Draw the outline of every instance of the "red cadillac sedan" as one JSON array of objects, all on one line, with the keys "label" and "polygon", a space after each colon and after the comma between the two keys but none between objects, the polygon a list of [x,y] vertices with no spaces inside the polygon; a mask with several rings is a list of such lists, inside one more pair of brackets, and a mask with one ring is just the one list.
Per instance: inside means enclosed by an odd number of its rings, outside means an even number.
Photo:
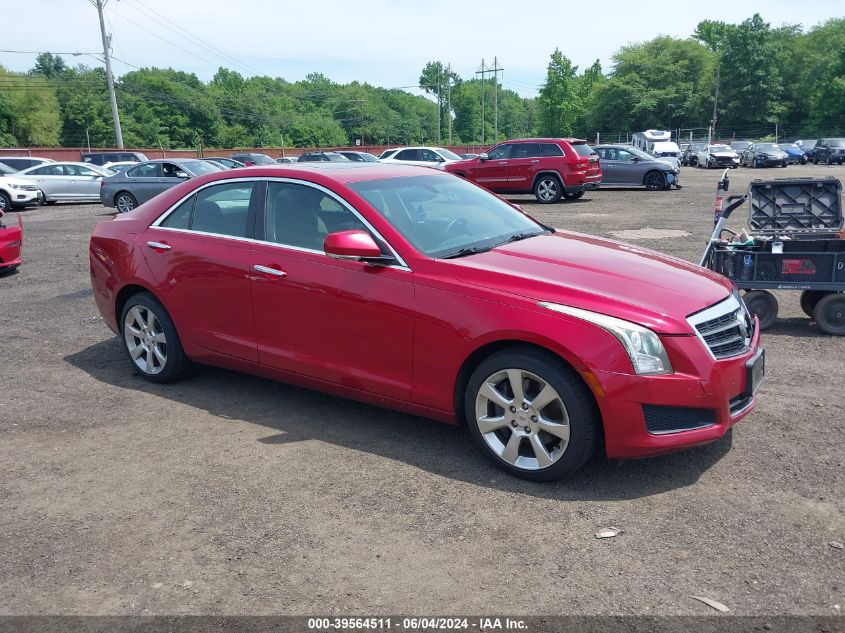
[{"label": "red cadillac sedan", "polygon": [[553,480],[578,469],[599,449],[611,458],[647,456],[714,441],[752,410],[765,365],[757,325],[728,280],[692,264],[635,246],[547,227],[487,190],[456,176],[423,167],[353,163],[312,163],[225,170],[186,181],[130,212],[98,224],[90,242],[90,272],[97,305],[109,327],[119,336],[133,368],[154,383],[174,381],[196,362],[243,371],[452,423],[465,423],[485,454],[506,471],[533,480]]}]

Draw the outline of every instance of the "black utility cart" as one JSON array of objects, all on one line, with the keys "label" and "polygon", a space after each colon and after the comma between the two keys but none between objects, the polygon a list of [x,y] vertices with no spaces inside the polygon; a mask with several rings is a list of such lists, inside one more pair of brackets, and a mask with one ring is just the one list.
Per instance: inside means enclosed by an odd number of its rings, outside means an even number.
[{"label": "black utility cart", "polygon": [[[835,177],[821,178],[792,178],[753,181],[745,195],[728,197],[725,209],[719,214],[721,199],[717,197],[717,215],[715,228],[702,260],[702,265],[726,276],[739,288],[745,290],[744,299],[749,310],[758,316],[761,330],[770,327],[777,319],[778,303],[771,290],[801,290],[800,304],[804,312],[814,319],[822,333],[845,336],[845,236],[842,232],[843,223],[841,183]],[[750,207],[747,232],[740,235],[722,227],[732,211],[747,201]],[[727,191],[728,184],[726,171],[719,186],[720,192]]]}]

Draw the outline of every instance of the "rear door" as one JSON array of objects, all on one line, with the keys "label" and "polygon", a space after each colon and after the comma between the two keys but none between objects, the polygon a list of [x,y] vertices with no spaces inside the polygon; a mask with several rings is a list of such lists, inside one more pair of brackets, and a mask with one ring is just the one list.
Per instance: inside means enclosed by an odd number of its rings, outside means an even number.
[{"label": "rear door", "polygon": [[139,205],[149,200],[158,193],[159,182],[161,178],[160,163],[144,163],[126,170],[127,188],[136,199]]},{"label": "rear door", "polygon": [[250,282],[250,266],[253,259],[252,241],[256,201],[261,184],[255,180],[239,179],[206,185],[181,203],[170,213],[139,236],[139,246],[159,286],[161,299],[172,316],[180,334],[189,344],[208,352],[255,362],[257,358],[257,348]]},{"label": "rear door", "polygon": [[533,184],[533,179],[540,166],[540,156],[541,148],[540,143],[533,142],[511,144],[511,152],[508,167],[508,176],[509,188],[520,191],[529,191]]}]

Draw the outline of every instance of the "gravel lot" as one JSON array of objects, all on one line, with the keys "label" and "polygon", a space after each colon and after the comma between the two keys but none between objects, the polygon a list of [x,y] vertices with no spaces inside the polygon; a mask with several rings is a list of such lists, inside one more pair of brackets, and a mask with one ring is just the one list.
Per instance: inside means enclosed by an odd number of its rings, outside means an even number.
[{"label": "gravel lot", "polygon": [[[93,304],[87,273],[87,239],[96,222],[110,217],[99,205],[56,206],[25,211],[25,263],[16,274],[0,277],[0,320],[3,337],[0,399],[0,614],[445,614],[449,613],[578,614],[714,614],[690,595],[704,595],[726,604],[733,614],[838,614],[845,605],[845,551],[830,544],[845,542],[843,467],[845,340],[822,336],[798,308],[798,293],[781,293],[781,321],[764,336],[768,372],[757,410],[720,442],[701,449],[648,460],[592,463],[573,479],[554,484],[535,484],[514,479],[488,465],[463,429],[208,367],[178,385],[155,386],[135,376]],[[636,243],[697,261],[710,228],[717,172],[684,167],[681,191],[601,190],[575,202],[540,207],[525,195],[512,198],[540,219],[556,226],[603,235],[632,230]],[[834,175],[845,180],[845,167],[791,167],[787,169],[733,170],[732,193],[742,192],[752,177]],[[624,530],[616,539],[597,540],[593,533],[611,524]],[[744,208],[732,224],[743,226]]]}]

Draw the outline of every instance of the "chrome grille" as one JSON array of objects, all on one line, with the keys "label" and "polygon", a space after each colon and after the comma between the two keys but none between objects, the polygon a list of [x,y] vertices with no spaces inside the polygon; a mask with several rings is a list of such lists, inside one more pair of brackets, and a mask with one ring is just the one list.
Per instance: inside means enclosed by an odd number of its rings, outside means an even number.
[{"label": "chrome grille", "polygon": [[753,321],[741,299],[735,293],[726,299],[702,311],[689,316],[687,320],[694,329],[699,338],[703,342],[714,358],[719,359],[740,355],[748,350],[753,334]]}]

